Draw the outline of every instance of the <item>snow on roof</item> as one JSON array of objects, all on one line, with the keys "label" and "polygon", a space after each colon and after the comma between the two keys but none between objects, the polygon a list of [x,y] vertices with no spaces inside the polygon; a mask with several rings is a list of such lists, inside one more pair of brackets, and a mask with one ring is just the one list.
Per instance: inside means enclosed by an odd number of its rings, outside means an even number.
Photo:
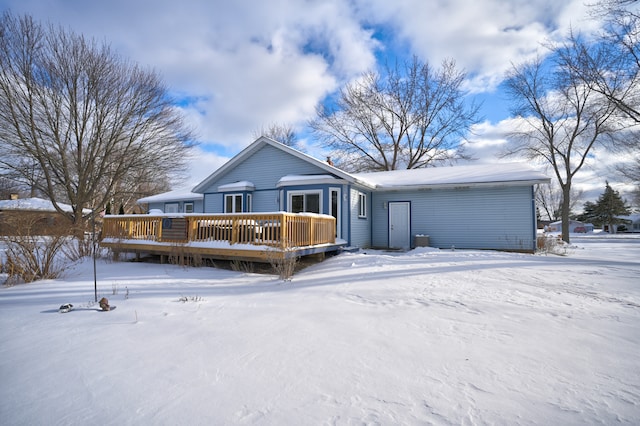
[{"label": "snow on roof", "polygon": [[288,175],[284,176],[278,181],[277,186],[278,187],[297,184],[314,184],[331,183],[335,183],[339,180],[337,178],[331,175],[325,174],[320,175]]},{"label": "snow on roof", "polygon": [[[56,209],[51,201],[35,197],[31,198],[27,198],[14,200],[0,200],[0,210],[11,210],[34,211],[41,211],[56,212]],[[62,203],[58,203],[58,205],[64,212],[73,212],[72,206]],[[91,209],[83,209],[83,214],[91,214]]]},{"label": "snow on roof", "polygon": [[240,181],[218,186],[218,192],[235,191],[251,191],[255,190],[255,186],[252,182],[248,181]]},{"label": "snow on roof", "polygon": [[163,193],[141,198],[137,200],[137,204],[150,203],[160,202],[179,201],[184,201],[199,200],[203,199],[204,195],[202,194],[192,192],[190,188],[186,189],[184,188]]},{"label": "snow on roof", "polygon": [[623,216],[616,216],[617,218],[631,221],[634,223],[640,221],[640,213],[636,213],[632,214]]},{"label": "snow on roof", "polygon": [[394,189],[424,187],[457,186],[475,186],[485,184],[543,183],[550,181],[547,176],[524,163],[500,163],[496,164],[468,165],[443,167],[375,172],[354,174],[355,177],[375,184],[378,189]]}]

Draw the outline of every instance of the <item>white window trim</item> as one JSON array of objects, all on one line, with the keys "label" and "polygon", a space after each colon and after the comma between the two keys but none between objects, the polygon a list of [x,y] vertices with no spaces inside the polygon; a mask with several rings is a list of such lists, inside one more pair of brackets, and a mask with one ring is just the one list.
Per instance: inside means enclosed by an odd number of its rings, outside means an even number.
[{"label": "white window trim", "polygon": [[[288,192],[287,196],[288,202],[287,207],[287,211],[290,212],[292,211],[292,200],[293,196],[315,194],[319,195],[319,212],[322,213],[323,211],[323,190],[302,190],[300,191],[292,191]],[[306,197],[305,200],[306,203]]]},{"label": "white window trim", "polygon": [[[223,207],[224,213],[233,213],[242,212],[244,211],[243,206],[244,208],[244,198],[242,193],[231,193],[229,194],[225,194],[224,197],[224,205]],[[227,201],[228,197],[232,197],[232,208],[234,211],[227,211]],[[236,206],[236,201],[237,197],[240,197],[240,207],[239,211],[235,211],[238,210]]]},{"label": "white window trim", "polygon": [[180,208],[180,204],[178,203],[165,203],[164,210],[165,213],[179,213]]},{"label": "white window trim", "polygon": [[[337,187],[329,187],[329,203],[331,203],[333,193],[335,192],[337,195],[337,206],[336,229],[336,238],[341,238],[341,217],[342,213],[341,211],[342,207],[341,198],[341,192],[342,194],[341,188]],[[331,214],[331,204],[330,205],[329,210],[329,214]]]},{"label": "white window trim", "polygon": [[358,193],[358,217],[361,218],[367,218],[367,205],[366,194],[359,192]]}]

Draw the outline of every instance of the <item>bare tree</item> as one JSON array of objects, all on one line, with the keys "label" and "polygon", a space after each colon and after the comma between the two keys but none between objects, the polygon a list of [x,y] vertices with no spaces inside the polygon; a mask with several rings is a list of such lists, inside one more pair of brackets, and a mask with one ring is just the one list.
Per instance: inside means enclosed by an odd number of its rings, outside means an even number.
[{"label": "bare tree", "polygon": [[574,75],[591,88],[604,96],[629,118],[640,124],[640,17],[638,11],[638,0],[601,0],[591,5],[592,14],[594,18],[604,23],[603,31],[596,41],[587,43],[572,34],[569,41],[573,46],[573,51],[579,52],[565,57],[565,62],[571,69]]},{"label": "bare tree", "polygon": [[518,155],[531,160],[542,161],[548,164],[554,173],[562,191],[562,239],[569,243],[569,216],[571,201],[573,179],[582,168],[596,146],[604,146],[614,150],[614,136],[624,127],[624,123],[616,113],[618,111],[615,105],[576,76],[566,60],[582,53],[572,44],[558,47],[546,63],[539,59],[514,67],[507,79],[506,86],[513,101],[513,113],[521,119],[521,127],[512,134],[512,140],[504,154],[509,155]]},{"label": "bare tree", "polygon": [[[556,221],[562,218],[563,198],[563,192],[557,183],[558,182],[552,180],[549,185],[537,185],[535,192],[535,198],[536,204],[542,211],[547,219],[552,221]],[[569,210],[569,215],[571,216],[576,206],[582,197],[583,191],[572,189],[570,199]]]},{"label": "bare tree", "polygon": [[[53,25],[43,26],[28,16],[16,17],[6,11],[2,16],[0,31],[0,167],[15,172],[51,199],[58,212],[67,215],[74,225],[82,222],[84,208],[103,206],[118,191],[131,191],[131,184],[152,182],[184,169],[191,137],[158,75],[128,62],[113,52],[108,45],[98,43]],[[34,180],[21,166],[23,158],[36,165],[43,178]],[[62,202],[73,205],[73,213],[66,213],[57,206]]]},{"label": "bare tree", "polygon": [[325,146],[333,150],[334,158],[340,158],[342,167],[352,171],[409,169],[425,167],[444,162],[449,162],[466,157],[459,144],[472,125],[477,123],[478,106],[465,104],[465,92],[461,89],[466,74],[457,70],[454,61],[445,61],[440,69],[436,69],[414,57],[404,68],[387,66],[384,75],[370,71],[340,91],[335,108],[318,108],[316,119],[309,124]]},{"label": "bare tree", "polygon": [[290,124],[280,123],[272,123],[266,128],[263,127],[257,131],[253,135],[255,139],[259,138],[260,136],[264,136],[270,138],[283,144],[292,147],[297,148],[297,136],[293,128]]},{"label": "bare tree", "polygon": [[640,153],[636,151],[632,156],[632,161],[615,166],[615,171],[621,178],[635,185],[635,190],[631,191],[632,202],[636,209],[640,210]]},{"label": "bare tree", "polygon": [[19,194],[24,191],[22,191],[20,185],[13,179],[8,175],[0,175],[0,199],[9,199],[12,194]]},{"label": "bare tree", "polygon": [[[568,43],[573,47],[566,56],[560,51],[566,65],[581,82],[609,100],[627,119],[640,125],[640,2],[636,0],[600,0],[590,5],[593,18],[603,23],[603,30],[597,39],[587,42],[571,33]],[[614,167],[622,176],[634,183],[640,188],[639,170],[640,162]],[[625,137],[620,138],[620,145],[628,148],[632,157],[637,159],[640,137],[637,132],[627,132]]]}]

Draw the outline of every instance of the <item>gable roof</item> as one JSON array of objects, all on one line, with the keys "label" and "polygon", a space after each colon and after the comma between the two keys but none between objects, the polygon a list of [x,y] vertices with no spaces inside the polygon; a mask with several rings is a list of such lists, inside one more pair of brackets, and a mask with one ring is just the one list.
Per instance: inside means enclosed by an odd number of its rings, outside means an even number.
[{"label": "gable roof", "polygon": [[364,186],[373,187],[366,180],[362,180],[346,172],[288,146],[269,138],[262,136],[255,141],[206,178],[192,189],[193,192],[199,193],[203,192],[217,179],[228,171],[232,169],[263,147],[268,145],[316,166],[327,173],[337,176],[350,182],[359,184]]}]

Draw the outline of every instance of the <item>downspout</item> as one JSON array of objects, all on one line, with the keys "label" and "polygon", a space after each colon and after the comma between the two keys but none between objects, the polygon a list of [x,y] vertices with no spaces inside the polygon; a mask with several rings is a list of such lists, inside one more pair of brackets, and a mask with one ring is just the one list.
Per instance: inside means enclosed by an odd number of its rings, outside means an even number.
[{"label": "downspout", "polygon": [[352,245],[351,230],[352,232],[351,219],[352,221],[351,202],[350,204],[351,196],[351,185],[347,185],[347,205],[345,210],[347,211],[347,222],[348,226],[347,233],[347,245],[350,246]]},{"label": "downspout", "polygon": [[533,237],[532,241],[533,241],[532,245],[533,245],[532,249],[533,253],[535,253],[537,248],[537,218],[536,209],[535,194],[534,187],[532,184],[530,187],[532,206]]}]

